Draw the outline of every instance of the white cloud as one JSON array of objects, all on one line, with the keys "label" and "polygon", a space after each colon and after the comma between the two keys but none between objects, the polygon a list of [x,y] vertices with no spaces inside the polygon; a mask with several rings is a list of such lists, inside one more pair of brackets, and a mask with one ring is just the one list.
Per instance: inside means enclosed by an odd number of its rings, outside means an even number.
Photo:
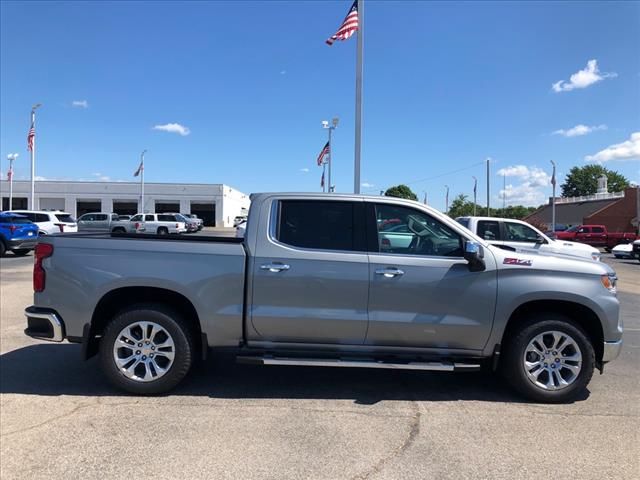
[{"label": "white cloud", "polygon": [[362,182],[361,185],[362,188],[372,188],[376,185],[368,182]]},{"label": "white cloud", "polygon": [[100,181],[107,182],[111,181],[111,177],[102,174],[98,172],[99,173],[92,173],[92,176],[95,177],[95,181]]},{"label": "white cloud", "polygon": [[616,160],[627,160],[640,159],[640,131],[631,134],[630,139],[618,144],[611,145],[593,155],[589,155],[585,157],[585,161],[591,161],[601,163]]},{"label": "white cloud", "polygon": [[284,75],[288,72],[286,70],[282,70],[281,72],[280,70],[280,75]]},{"label": "white cloud", "polygon": [[613,78],[617,76],[617,73],[613,72],[607,73],[601,73],[597,64],[597,60],[591,58],[588,62],[585,68],[571,75],[569,81],[560,80],[552,85],[552,89],[557,93],[564,92],[584,88],[599,82],[607,78]]},{"label": "white cloud", "polygon": [[536,206],[544,202],[546,195],[542,189],[550,184],[550,175],[545,171],[537,167],[528,167],[524,165],[514,165],[498,170],[496,176],[516,177],[522,181],[519,185],[510,184],[499,191],[499,199],[505,198],[507,204],[512,205],[516,204],[528,206]]},{"label": "white cloud", "polygon": [[71,102],[72,107],[87,109],[89,105],[87,100],[75,100]]},{"label": "white cloud", "polygon": [[311,170],[308,168],[302,168],[301,167],[300,172],[305,173],[307,173]]},{"label": "white cloud", "polygon": [[551,133],[554,135],[561,135],[565,137],[573,137],[586,135],[595,131],[602,130],[606,130],[608,126],[604,125],[592,126],[588,126],[581,124],[579,124],[569,129],[560,129]]},{"label": "white cloud", "polygon": [[154,125],[153,130],[163,131],[171,133],[177,133],[182,136],[186,136],[190,134],[190,129],[180,124],[176,123],[169,123],[162,125]]}]

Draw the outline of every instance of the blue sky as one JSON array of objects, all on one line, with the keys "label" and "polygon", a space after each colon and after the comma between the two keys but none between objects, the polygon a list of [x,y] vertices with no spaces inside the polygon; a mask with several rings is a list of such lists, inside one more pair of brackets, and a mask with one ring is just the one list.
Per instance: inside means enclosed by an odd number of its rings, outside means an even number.
[{"label": "blue sky", "polygon": [[[47,178],[132,180],[141,150],[147,149],[145,180],[163,182],[223,182],[248,193],[259,191],[318,191],[321,170],[314,162],[327,137],[320,120],[341,117],[334,138],[334,181],[337,191],[352,191],[353,176],[355,38],[329,47],[323,41],[337,29],[352,1],[179,2],[1,2],[0,158],[4,180],[8,153],[19,152],[14,178],[29,178],[27,142],[30,105],[41,101],[37,127],[37,175]],[[557,161],[559,176],[590,157],[638,182],[640,176],[640,116],[640,2],[416,2],[368,0],[366,10],[362,183],[364,192],[375,193],[397,183],[407,183],[421,198],[426,190],[430,204],[443,209],[445,185],[450,187],[450,196],[472,192],[473,174],[479,178],[478,197],[485,202],[484,158],[492,157],[492,204],[501,205],[502,172],[507,172],[507,202],[538,205],[549,195],[550,159]],[[170,132],[153,128],[178,123]]]}]

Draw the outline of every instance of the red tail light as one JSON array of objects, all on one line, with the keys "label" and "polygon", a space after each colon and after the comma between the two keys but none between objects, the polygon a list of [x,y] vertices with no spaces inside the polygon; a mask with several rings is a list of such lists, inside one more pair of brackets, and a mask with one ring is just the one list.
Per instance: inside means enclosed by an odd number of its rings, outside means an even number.
[{"label": "red tail light", "polygon": [[60,227],[59,228],[60,232],[63,233],[64,231],[64,224],[60,223],[56,224],[53,225]]},{"label": "red tail light", "polygon": [[34,292],[42,292],[45,288],[46,274],[42,264],[44,259],[53,255],[53,247],[51,244],[39,243],[36,246],[34,256],[33,285]]}]

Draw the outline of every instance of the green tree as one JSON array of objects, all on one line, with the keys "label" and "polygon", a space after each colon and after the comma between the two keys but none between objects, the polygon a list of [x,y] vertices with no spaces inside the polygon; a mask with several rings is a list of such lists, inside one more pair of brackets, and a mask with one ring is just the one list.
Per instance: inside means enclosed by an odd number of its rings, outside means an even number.
[{"label": "green tree", "polygon": [[[450,217],[455,218],[462,216],[472,216],[474,213],[474,206],[472,201],[468,201],[468,195],[460,194],[454,198],[449,207],[449,211],[447,212]],[[482,208],[478,204],[476,207],[476,212],[478,215],[482,215]]]},{"label": "green tree", "polygon": [[608,179],[608,192],[618,192],[623,190],[630,185],[627,178],[615,171],[610,170],[600,165],[594,164],[581,167],[573,167],[567,175],[563,184],[561,185],[562,197],[570,197],[592,195],[597,192],[597,188],[598,178],[605,174]]},{"label": "green tree", "polygon": [[394,186],[387,189],[384,195],[386,196],[393,197],[402,198],[412,200],[418,200],[417,196],[407,185],[399,184],[401,185]]}]

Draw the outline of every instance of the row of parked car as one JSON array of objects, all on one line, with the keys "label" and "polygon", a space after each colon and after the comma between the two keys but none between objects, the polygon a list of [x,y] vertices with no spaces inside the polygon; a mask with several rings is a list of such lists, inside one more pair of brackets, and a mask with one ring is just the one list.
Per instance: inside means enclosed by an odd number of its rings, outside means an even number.
[{"label": "row of parked car", "polygon": [[197,232],[203,228],[203,220],[192,214],[170,213],[142,213],[133,216],[99,212],[87,213],[76,219],[70,213],[59,211],[41,211],[15,210],[0,213],[0,257],[8,250],[19,256],[28,254],[34,248],[39,236],[61,233],[74,233],[78,232],[97,233],[150,233],[159,235]]}]

